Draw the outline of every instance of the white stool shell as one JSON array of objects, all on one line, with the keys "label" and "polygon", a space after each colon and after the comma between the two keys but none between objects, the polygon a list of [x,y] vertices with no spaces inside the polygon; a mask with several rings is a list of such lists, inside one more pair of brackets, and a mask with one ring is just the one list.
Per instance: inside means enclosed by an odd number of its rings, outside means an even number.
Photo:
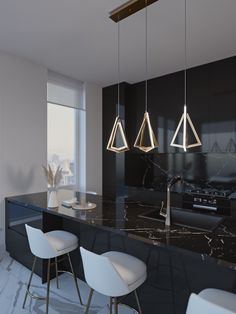
[{"label": "white stool shell", "polygon": [[65,231],[59,230],[54,230],[56,231],[52,231],[45,233],[45,235],[50,244],[56,251],[58,255],[63,255],[68,253],[74,250],[78,247],[78,237],[73,234]]},{"label": "white stool shell", "polygon": [[40,258],[44,259],[48,259],[57,257],[68,253],[74,250],[78,247],[78,238],[74,234],[61,230],[57,230],[46,233],[43,233],[42,230],[34,228],[26,224],[26,229],[28,237],[30,247],[32,254]]},{"label": "white stool shell", "polygon": [[236,314],[236,294],[217,289],[206,289],[202,291],[198,294],[199,295],[192,293],[189,299],[187,310],[186,314],[200,314],[198,313],[205,314]]},{"label": "white stool shell", "polygon": [[117,297],[126,295],[134,291],[140,313],[142,313],[136,290],[147,278],[147,272],[145,263],[133,256],[124,253],[113,251],[107,252],[101,255],[96,254],[81,247],[80,249],[82,258],[86,282],[91,288],[91,290],[87,306],[85,313],[88,313],[93,291],[94,290],[115,300],[115,309],[117,314]]},{"label": "white stool shell", "polygon": [[57,258],[61,256],[66,254],[70,265],[71,272],[74,278],[75,283],[80,302],[82,305],[82,301],[76,277],[73,268],[70,256],[70,252],[74,250],[78,247],[78,238],[74,234],[61,230],[57,230],[46,233],[43,233],[42,230],[34,228],[26,224],[25,225],[29,243],[30,249],[34,257],[35,255],[31,273],[27,287],[23,304],[23,309],[25,306],[28,294],[29,295],[34,298],[38,298],[31,294],[30,289],[32,279],[34,271],[37,258],[46,259],[48,260],[47,275],[47,295],[45,299],[46,301],[46,314],[48,314],[49,306],[49,300],[50,278],[51,259],[55,259],[56,276],[57,282],[57,286],[59,289],[58,272],[59,272],[58,267],[58,262]]},{"label": "white stool shell", "polygon": [[147,271],[145,263],[133,256],[119,252],[114,251],[110,251],[103,254],[101,255],[107,257],[124,282],[125,282],[128,288],[129,292],[129,293],[133,291],[137,288],[142,284],[143,284],[147,277]]}]

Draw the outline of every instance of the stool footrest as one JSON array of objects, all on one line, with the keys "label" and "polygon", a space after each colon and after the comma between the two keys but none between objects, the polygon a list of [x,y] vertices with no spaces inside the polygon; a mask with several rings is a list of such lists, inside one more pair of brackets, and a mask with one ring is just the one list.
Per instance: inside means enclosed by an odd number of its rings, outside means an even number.
[{"label": "stool footrest", "polygon": [[[57,263],[59,263],[63,261],[68,259],[68,257],[66,256],[63,257],[57,260]],[[56,265],[56,262],[51,262],[50,266],[52,266]]]},{"label": "stool footrest", "polygon": [[33,295],[28,289],[26,291],[29,296],[34,299],[39,300],[47,300],[47,297],[41,297]]},{"label": "stool footrest", "polygon": [[58,270],[58,273],[65,273],[69,274],[73,276],[73,273],[69,271],[62,270]]},{"label": "stool footrest", "polygon": [[[127,308],[132,310],[132,312],[136,314],[140,314],[136,309],[126,304],[122,303],[118,303],[118,307],[120,305]],[[108,309],[110,309],[110,305],[108,303],[107,305]]]}]

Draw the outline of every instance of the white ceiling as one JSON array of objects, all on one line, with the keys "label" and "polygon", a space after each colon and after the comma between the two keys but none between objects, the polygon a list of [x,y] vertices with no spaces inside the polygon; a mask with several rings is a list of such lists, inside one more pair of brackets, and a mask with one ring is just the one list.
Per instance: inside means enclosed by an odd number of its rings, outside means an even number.
[{"label": "white ceiling", "polygon": [[[94,82],[103,86],[112,84],[117,82],[117,24],[108,18],[108,12],[125,2],[125,0],[0,0],[0,49],[18,56],[24,57],[58,72],[81,80]],[[187,0],[188,65],[193,66],[236,55],[236,0]],[[154,77],[180,70],[184,65],[184,0],[160,0],[148,8],[148,41],[149,77]],[[135,82],[145,79],[145,21],[144,10],[133,15],[120,23],[121,79],[130,82]]]}]

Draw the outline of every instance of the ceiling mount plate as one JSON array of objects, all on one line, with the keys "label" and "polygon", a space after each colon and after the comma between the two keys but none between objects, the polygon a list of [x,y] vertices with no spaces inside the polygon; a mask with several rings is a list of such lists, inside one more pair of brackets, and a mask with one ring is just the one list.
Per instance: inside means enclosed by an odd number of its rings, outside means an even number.
[{"label": "ceiling mount plate", "polygon": [[122,5],[110,12],[110,17],[114,22],[118,22],[139,11],[146,7],[146,5],[148,6],[155,2],[159,1],[157,0],[130,0],[128,1]]}]

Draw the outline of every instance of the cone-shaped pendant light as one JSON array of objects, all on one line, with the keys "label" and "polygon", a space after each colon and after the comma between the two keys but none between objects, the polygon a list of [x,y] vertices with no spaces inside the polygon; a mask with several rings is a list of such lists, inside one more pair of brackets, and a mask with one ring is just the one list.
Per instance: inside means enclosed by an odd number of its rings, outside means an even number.
[{"label": "cone-shaped pendant light", "polygon": [[[116,153],[121,153],[129,150],[129,147],[126,138],[122,122],[119,116],[120,98],[120,24],[118,20],[118,105],[117,103],[118,110],[118,114],[115,120],[110,137],[108,141],[107,148],[107,150],[112,151]],[[120,143],[118,145],[118,139]]]},{"label": "cone-shaped pendant light", "polygon": [[[187,23],[187,18],[186,13],[187,5],[186,0],[185,1],[185,60],[184,81],[184,113],[183,113],[176,130],[170,145],[176,147],[182,148],[186,152],[188,148],[196,147],[202,145],[199,137],[197,133],[190,117],[187,111],[187,104],[186,106],[187,100],[187,35],[186,29]],[[176,140],[179,133],[181,129],[183,130],[182,143],[176,143]],[[193,143],[189,143],[188,138],[188,130],[192,133],[193,137],[194,138]]]},{"label": "cone-shaped pendant light", "polygon": [[[135,141],[134,146],[135,147],[141,150],[141,151],[148,152],[157,147],[158,147],[158,143],[152,128],[148,111],[147,112],[148,95],[147,90],[148,70],[148,66],[147,45],[147,0],[146,0],[145,13],[145,29],[146,35],[145,33],[146,62],[146,70],[145,91],[145,111],[142,123]],[[146,133],[146,141],[145,138],[145,131]]]}]

